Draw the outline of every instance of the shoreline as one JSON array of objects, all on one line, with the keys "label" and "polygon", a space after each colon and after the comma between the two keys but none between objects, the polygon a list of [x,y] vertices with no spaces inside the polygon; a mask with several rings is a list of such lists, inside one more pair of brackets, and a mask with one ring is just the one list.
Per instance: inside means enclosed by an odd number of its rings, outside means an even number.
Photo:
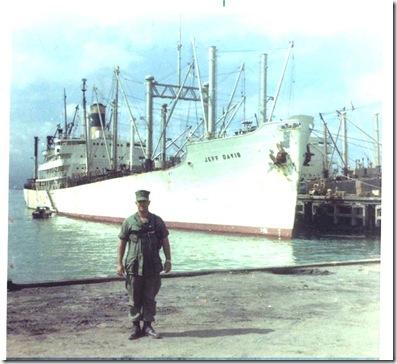
[{"label": "shoreline", "polygon": [[[161,278],[171,278],[192,277],[196,276],[220,273],[235,273],[256,272],[254,271],[263,272],[278,273],[284,270],[286,275],[289,270],[293,270],[305,268],[320,267],[351,265],[380,263],[380,259],[375,258],[373,259],[368,259],[349,261],[344,261],[324,262],[293,265],[288,265],[258,268],[225,269],[191,271],[187,272],[172,272],[165,274],[161,274]],[[11,280],[7,280],[7,290],[11,291],[28,288],[45,287],[52,287],[69,285],[90,284],[124,281],[124,277],[114,276],[116,277],[110,277],[88,278],[64,280],[52,281],[41,281],[25,283],[15,283]]]}]

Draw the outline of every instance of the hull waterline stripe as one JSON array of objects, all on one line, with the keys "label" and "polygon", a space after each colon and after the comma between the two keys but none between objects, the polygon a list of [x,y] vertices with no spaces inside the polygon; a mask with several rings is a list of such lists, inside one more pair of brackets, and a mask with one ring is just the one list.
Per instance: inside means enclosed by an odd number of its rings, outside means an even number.
[{"label": "hull waterline stripe", "polygon": [[[231,225],[223,225],[199,223],[175,222],[169,221],[165,221],[168,228],[195,231],[202,231],[218,233],[231,234],[254,235],[274,237],[282,239],[292,239],[292,229],[287,229],[267,228]],[[84,220],[98,222],[103,222],[119,224],[123,222],[124,218],[120,218],[107,216],[100,216],[65,213],[59,212],[58,215],[63,216]]]}]

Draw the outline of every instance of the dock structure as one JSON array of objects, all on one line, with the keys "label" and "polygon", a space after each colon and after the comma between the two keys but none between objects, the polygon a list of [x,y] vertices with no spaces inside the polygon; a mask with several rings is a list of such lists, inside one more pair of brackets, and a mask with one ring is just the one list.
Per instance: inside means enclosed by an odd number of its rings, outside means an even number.
[{"label": "dock structure", "polygon": [[315,179],[303,184],[297,199],[294,229],[293,235],[297,237],[301,236],[338,237],[380,237],[382,218],[381,214],[382,184],[380,175],[371,175],[366,177],[353,178],[341,177],[322,179]]},{"label": "dock structure", "polygon": [[304,234],[334,237],[342,236],[349,237],[356,237],[379,236],[381,227],[381,197],[377,196],[366,197],[362,197],[355,195],[348,195],[344,193],[339,194],[315,195],[310,194],[298,195],[294,233],[296,236]]}]

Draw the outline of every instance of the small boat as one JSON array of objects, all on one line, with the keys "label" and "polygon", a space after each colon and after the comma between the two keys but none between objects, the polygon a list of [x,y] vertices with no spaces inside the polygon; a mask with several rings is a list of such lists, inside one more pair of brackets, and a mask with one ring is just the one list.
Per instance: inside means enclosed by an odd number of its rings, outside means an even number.
[{"label": "small boat", "polygon": [[47,206],[39,206],[37,207],[36,207],[35,211],[32,212],[32,217],[35,219],[46,219],[52,217],[52,213],[51,209]]}]

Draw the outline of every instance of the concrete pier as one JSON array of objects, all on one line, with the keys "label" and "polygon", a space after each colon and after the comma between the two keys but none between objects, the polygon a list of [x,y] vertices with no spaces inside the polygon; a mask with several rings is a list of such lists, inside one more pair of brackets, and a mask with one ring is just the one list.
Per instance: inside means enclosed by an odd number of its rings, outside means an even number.
[{"label": "concrete pier", "polygon": [[157,299],[158,303],[156,321],[153,326],[164,337],[160,341],[145,337],[132,341],[128,340],[131,325],[127,319],[127,300],[124,283],[120,280],[63,285],[22,287],[7,292],[7,359],[75,359],[287,359],[375,359],[379,357],[380,261],[364,261],[353,264],[338,265],[334,263],[296,267],[281,267],[266,271],[262,270],[224,271],[186,276],[175,276],[164,280]]}]

